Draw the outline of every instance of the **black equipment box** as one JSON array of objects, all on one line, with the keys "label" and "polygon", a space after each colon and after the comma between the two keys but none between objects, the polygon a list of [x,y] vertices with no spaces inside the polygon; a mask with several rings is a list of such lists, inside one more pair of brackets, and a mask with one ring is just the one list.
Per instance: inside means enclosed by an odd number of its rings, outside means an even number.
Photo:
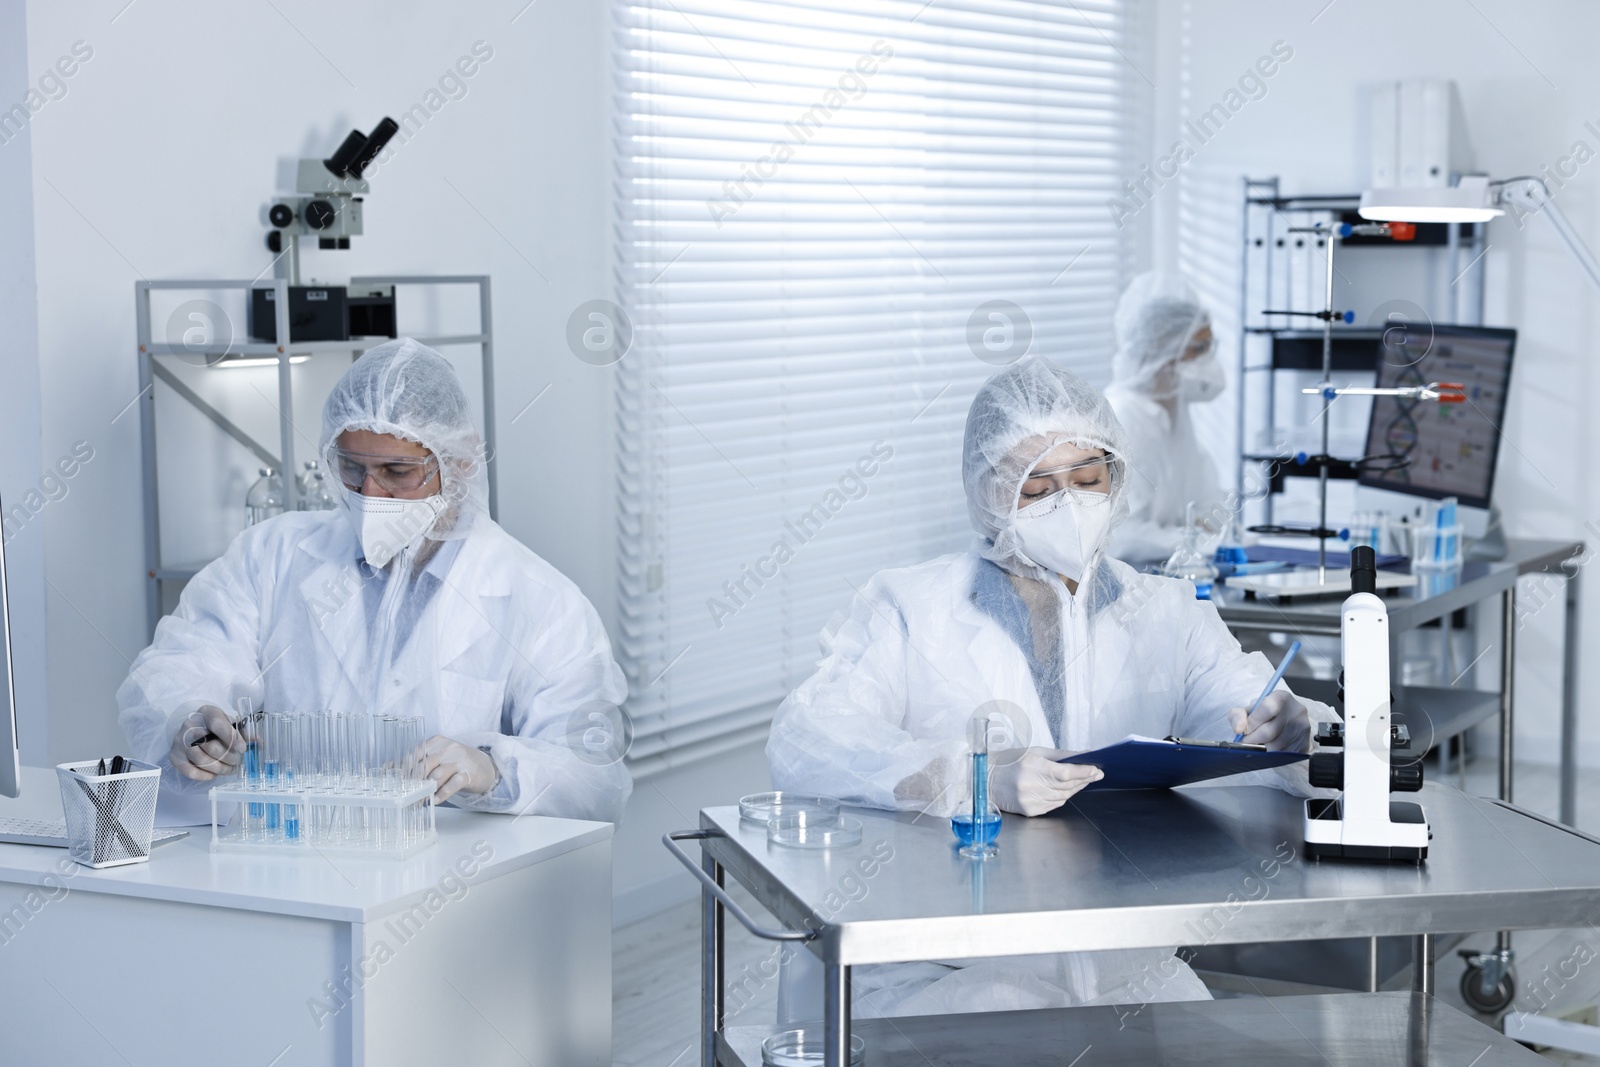
[{"label": "black equipment box", "polygon": [[[344,286],[292,286],[288,288],[290,341],[342,341],[357,337],[397,337],[394,286],[369,287],[350,292]],[[254,288],[251,294],[247,329],[252,340],[277,343],[275,290],[271,288]]]}]

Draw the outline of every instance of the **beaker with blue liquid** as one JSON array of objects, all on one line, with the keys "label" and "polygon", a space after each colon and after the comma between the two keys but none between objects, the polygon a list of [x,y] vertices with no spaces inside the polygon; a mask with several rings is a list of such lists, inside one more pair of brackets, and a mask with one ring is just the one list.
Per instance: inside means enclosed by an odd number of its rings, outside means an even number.
[{"label": "beaker with blue liquid", "polygon": [[988,715],[981,714],[973,717],[969,726],[971,787],[970,800],[965,809],[951,818],[951,829],[960,843],[959,854],[967,858],[982,859],[997,854],[996,842],[1002,826],[1000,813],[989,798]]}]

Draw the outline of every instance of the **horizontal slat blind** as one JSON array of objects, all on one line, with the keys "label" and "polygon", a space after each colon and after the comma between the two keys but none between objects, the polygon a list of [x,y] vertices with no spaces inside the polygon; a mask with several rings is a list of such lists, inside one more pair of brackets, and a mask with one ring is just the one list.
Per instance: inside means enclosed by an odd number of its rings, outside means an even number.
[{"label": "horizontal slat blind", "polygon": [[874,572],[961,548],[972,539],[958,472],[964,415],[974,390],[1004,359],[969,341],[969,319],[991,299],[1020,306],[1035,351],[1104,381],[1109,361],[1111,313],[1130,245],[1106,206],[1132,174],[1146,116],[1129,1],[881,0],[619,0],[616,10],[617,289],[636,331],[618,371],[620,594],[618,653],[630,680],[636,774],[663,768],[761,738],[774,706],[815,667],[819,632]]}]

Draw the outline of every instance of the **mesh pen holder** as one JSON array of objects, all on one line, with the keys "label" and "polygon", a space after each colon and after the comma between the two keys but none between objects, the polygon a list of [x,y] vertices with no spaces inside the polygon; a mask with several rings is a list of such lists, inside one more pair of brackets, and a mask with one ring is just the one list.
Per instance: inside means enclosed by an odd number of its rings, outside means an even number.
[{"label": "mesh pen holder", "polygon": [[133,769],[116,774],[96,774],[100,760],[57,765],[57,770],[71,856],[77,863],[97,869],[147,861],[150,854],[161,770],[143,761],[128,760]]}]

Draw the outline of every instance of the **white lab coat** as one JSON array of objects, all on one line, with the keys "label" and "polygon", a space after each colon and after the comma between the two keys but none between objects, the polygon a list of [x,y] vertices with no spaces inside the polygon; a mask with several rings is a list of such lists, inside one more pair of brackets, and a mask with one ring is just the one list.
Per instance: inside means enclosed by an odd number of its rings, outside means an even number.
[{"label": "white lab coat", "polygon": [[1104,390],[1126,434],[1127,483],[1123,492],[1129,508],[1128,519],[1114,532],[1109,551],[1118,558],[1142,561],[1167,559],[1181,541],[1189,501],[1195,501],[1198,515],[1209,518],[1215,528],[1232,515],[1211,456],[1198,440],[1187,403],[1178,401],[1174,415],[1161,403],[1136,390],[1114,384]]},{"label": "white lab coat", "polygon": [[183,717],[202,702],[231,710],[241,697],[270,712],[324,710],[422,715],[428,735],[440,734],[490,753],[502,775],[496,790],[478,797],[458,792],[451,802],[469,808],[616,821],[631,790],[631,778],[620,762],[608,764],[569,740],[593,724],[572,721],[588,701],[622,705],[628,690],[595,610],[571,581],[483,515],[478,516],[400,652],[385,669],[376,664],[364,606],[358,542],[343,511],[288,513],[249,528],[186,586],[176,612],[160,621],[153,644],[139,655],[118,693],[120,720],[137,757],[163,764],[163,785],[193,794],[196,786],[172,772],[166,753]]},{"label": "white lab coat", "polygon": [[[998,698],[1019,706],[1028,716],[1033,746],[1054,746],[1026,659],[1010,635],[970,600],[976,569],[985,563],[973,552],[878,573],[855,599],[849,617],[831,640],[818,670],[789,696],[777,711],[767,749],[774,788],[831,795],[851,804],[948,816],[955,812],[966,790],[967,725],[979,707]],[[1062,586],[1065,720],[1059,748],[1082,751],[1116,742],[1129,734],[1231,739],[1227,711],[1253,702],[1274,671],[1261,653],[1244,654],[1209,601],[1197,601],[1189,584],[1136,571],[1119,561],[1105,561],[1121,595],[1092,615]],[[859,1010],[869,1016],[1206,998],[1205,986],[1168,949],[858,968],[855,980]],[[1303,764],[1231,779],[1230,784],[1273,784],[1298,792],[1310,792]],[[784,984],[783,1011],[792,1020],[819,1009],[805,994],[821,984],[797,976]],[[1333,721],[1332,708],[1306,700],[1313,721]]]}]

